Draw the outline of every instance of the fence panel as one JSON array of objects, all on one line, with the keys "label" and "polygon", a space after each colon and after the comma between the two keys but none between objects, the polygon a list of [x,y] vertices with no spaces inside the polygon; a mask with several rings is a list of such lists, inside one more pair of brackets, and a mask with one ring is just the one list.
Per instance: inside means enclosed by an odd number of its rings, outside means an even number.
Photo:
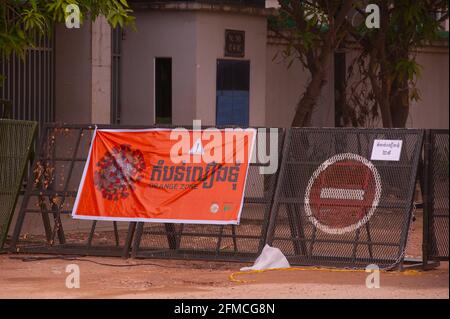
[{"label": "fence panel", "polygon": [[15,208],[24,177],[28,162],[33,150],[32,146],[37,132],[37,122],[10,120],[4,120],[0,119],[0,249],[2,248],[7,238],[9,227]]},{"label": "fence panel", "polygon": [[86,125],[64,125],[50,124],[45,126],[38,155],[33,165],[33,173],[28,183],[12,239],[10,250],[17,252],[60,254],[73,254],[105,256],[128,256],[132,232],[134,223],[75,220],[71,218],[71,213],[95,127]]},{"label": "fence panel", "polygon": [[[359,268],[374,263],[381,267],[390,267],[398,264],[403,260],[413,206],[413,197],[419,158],[422,146],[423,131],[398,129],[391,130],[377,129],[307,129],[293,128],[287,132],[277,190],[275,194],[268,237],[268,243],[281,249],[292,264],[309,265],[340,266]],[[381,150],[380,160],[371,160],[375,140],[379,146],[376,150]],[[392,160],[396,147],[388,147],[397,145],[402,142],[399,161]]]},{"label": "fence panel", "polygon": [[[259,169],[267,165],[262,161],[258,161],[250,167],[247,181],[243,212],[240,226],[179,225],[169,224],[139,223],[134,236],[136,223],[129,223],[77,220],[73,220],[70,216],[95,127],[84,125],[46,125],[38,157],[33,166],[34,176],[29,184],[20,211],[11,246],[11,250],[18,252],[91,255],[104,256],[128,256],[131,246],[131,240],[135,236],[132,253],[135,258],[193,258],[217,260],[253,261],[262,249],[265,242],[277,171],[268,175],[260,175]],[[275,155],[278,161],[285,130],[276,130],[276,144]],[[269,154],[271,135],[258,132],[258,138],[267,140],[266,150]],[[97,128],[143,129],[149,127],[112,126],[104,125]]]},{"label": "fence panel", "polygon": [[[265,243],[273,195],[277,178],[278,166],[275,172],[268,174],[260,174],[260,168],[269,165],[258,159],[250,166],[245,190],[244,205],[239,226],[229,225],[208,225],[170,224],[138,223],[131,256],[138,258],[161,258],[223,260],[232,261],[253,261],[260,253]],[[276,129],[270,139],[269,128],[266,134],[258,129],[257,141],[255,149],[257,154],[263,145],[258,142],[265,140],[265,154],[269,154],[271,143],[277,143],[272,145],[279,164],[284,134],[284,129]]]},{"label": "fence panel", "polygon": [[432,260],[449,260],[449,130],[430,130],[427,134],[427,146],[425,149],[425,155],[427,182],[426,202],[424,208],[426,212],[425,216],[428,216],[428,241],[426,241],[428,258]]},{"label": "fence panel", "polygon": [[[0,74],[4,76],[0,90],[0,117],[5,117],[20,120],[24,120],[37,121],[39,126],[38,135],[44,123],[54,121],[55,110],[54,106],[55,94],[55,52],[54,50],[55,38],[54,34],[50,36],[42,36],[37,30],[34,34],[34,45],[27,48],[22,57],[15,54],[8,56],[4,54],[0,57]],[[8,15],[17,14],[10,11]]]}]

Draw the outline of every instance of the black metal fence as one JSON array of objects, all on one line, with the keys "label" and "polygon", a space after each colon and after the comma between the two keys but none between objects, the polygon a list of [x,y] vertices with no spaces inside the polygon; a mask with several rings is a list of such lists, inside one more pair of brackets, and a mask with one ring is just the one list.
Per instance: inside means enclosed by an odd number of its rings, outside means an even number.
[{"label": "black metal fence", "polygon": [[[272,211],[268,243],[281,249],[291,264],[363,267],[373,263],[381,267],[393,267],[403,260],[411,217],[417,169],[422,146],[423,131],[417,130],[347,129],[301,129],[293,128],[287,134],[283,152],[283,159]],[[403,144],[399,161],[371,161],[372,148],[375,140],[400,140]]]},{"label": "black metal fence", "polygon": [[449,260],[449,130],[431,130],[426,133],[425,152],[425,200],[424,211],[425,209],[424,228],[424,257],[433,260]]},{"label": "black metal fence", "polygon": [[20,209],[12,239],[10,250],[17,252],[61,254],[75,254],[105,256],[128,256],[132,233],[128,230],[133,228],[130,223],[86,221],[73,220],[70,216],[88,153],[92,137],[95,127],[84,125],[45,125],[39,152],[33,164],[33,174],[29,181]]},{"label": "black metal fence", "polygon": [[[248,175],[244,200],[244,204],[239,226],[231,225],[225,225],[153,224],[138,223],[132,250],[132,257],[143,258],[181,258],[238,261],[252,261],[258,256],[265,244],[268,224],[278,169],[271,174],[260,174],[260,169],[268,168],[268,163],[264,163],[257,157],[256,162],[250,165]],[[256,154],[260,148],[265,147],[264,154],[269,154],[271,142],[277,142],[273,145],[279,163],[279,155],[281,150],[284,133],[284,129],[275,129],[272,134],[264,129],[258,131],[257,137]],[[270,138],[270,133],[276,139]],[[263,144],[259,142],[267,141]]]},{"label": "black metal fence", "polygon": [[[266,243],[280,248],[292,264],[355,267],[364,267],[373,262],[384,268],[397,266],[404,257],[413,207],[413,199],[419,158],[422,150],[423,130],[347,129],[306,129],[295,128],[275,131],[276,139],[271,139],[269,134],[258,131],[258,140],[266,140],[266,154],[275,140],[279,166],[269,175],[261,175],[259,170],[267,164],[260,160],[250,166],[240,226],[106,222],[100,221],[73,220],[70,216],[95,127],[87,125],[53,125],[45,127],[40,150],[33,166],[33,176],[29,181],[20,209],[10,248],[16,252],[93,255],[100,256],[130,256],[140,258],[176,258],[239,261],[254,261]],[[448,131],[431,131],[427,136],[428,159],[425,164],[428,188],[425,209],[430,217],[425,220],[426,234],[424,241],[430,259],[448,259]],[[399,161],[371,160],[374,140],[403,141]],[[118,126],[102,125],[97,128],[118,128]],[[148,128],[143,126],[119,128]]]},{"label": "black metal fence", "polygon": [[0,119],[0,250],[1,250],[7,237],[9,228],[22,184],[27,166],[33,151],[33,143],[37,130],[37,123],[28,121],[6,120]]},{"label": "black metal fence", "polygon": [[[276,179],[276,173],[268,175],[259,175],[259,169],[268,165],[259,160],[249,168],[243,212],[240,226],[222,226],[158,224],[149,224],[139,223],[136,230],[136,223],[127,223],[74,220],[70,217],[95,127],[86,125],[47,125],[42,139],[38,157],[33,166],[34,176],[27,189],[21,206],[10,249],[17,252],[38,253],[75,254],[107,256],[129,256],[131,241],[134,235],[132,255],[138,258],[193,258],[223,260],[250,261],[257,257],[265,242],[270,211]],[[279,157],[284,130],[276,130],[277,149],[275,153]],[[270,148],[270,133],[258,132],[258,138],[267,140],[266,148]],[[117,128],[117,126],[102,125],[97,128]],[[121,126],[121,128],[145,128],[141,127]]]},{"label": "black metal fence", "polygon": [[10,101],[4,100],[0,100],[0,119],[6,119],[11,118],[12,112],[12,104]]},{"label": "black metal fence", "polygon": [[[23,57],[13,54],[10,56],[2,55],[0,58],[0,74],[5,77],[0,86],[0,117],[2,117],[2,107],[4,111],[6,106],[8,106],[8,112],[5,117],[21,120],[37,121],[40,129],[44,123],[54,121],[54,88],[55,84],[54,69],[55,60],[54,55],[54,36],[42,36],[36,32],[34,38],[34,45],[27,48]],[[11,12],[7,14],[15,14]]]}]

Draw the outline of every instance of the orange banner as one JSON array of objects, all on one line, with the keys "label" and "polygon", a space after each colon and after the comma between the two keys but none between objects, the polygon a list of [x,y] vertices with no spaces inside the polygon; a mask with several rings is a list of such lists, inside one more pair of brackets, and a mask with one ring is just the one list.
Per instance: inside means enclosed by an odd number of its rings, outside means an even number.
[{"label": "orange banner", "polygon": [[93,137],[89,154],[71,216],[77,219],[182,223],[211,224],[239,224],[242,208],[247,175],[256,133],[255,129],[209,129],[205,130],[163,129],[149,129],[145,130],[96,130]]}]

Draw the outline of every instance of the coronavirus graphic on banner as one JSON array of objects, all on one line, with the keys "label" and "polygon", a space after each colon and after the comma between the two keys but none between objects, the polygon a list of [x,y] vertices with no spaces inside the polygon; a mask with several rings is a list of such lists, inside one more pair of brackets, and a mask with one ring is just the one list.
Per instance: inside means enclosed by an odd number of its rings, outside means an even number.
[{"label": "coronavirus graphic on banner", "polygon": [[132,150],[130,146],[125,144],[123,144],[113,148],[111,152],[108,151],[100,160],[96,165],[99,169],[95,171],[94,180],[95,184],[102,194],[103,198],[110,200],[126,199],[134,188],[135,182],[139,182],[143,177],[143,172],[146,167],[142,152],[139,150]]},{"label": "coronavirus graphic on banner", "polygon": [[312,224],[319,229],[330,234],[342,234],[354,231],[366,223],[372,216],[378,206],[382,191],[381,180],[379,173],[375,166],[365,158],[359,155],[351,153],[344,153],[335,155],[324,162],[316,169],[309,180],[305,193],[304,206],[305,212]]}]

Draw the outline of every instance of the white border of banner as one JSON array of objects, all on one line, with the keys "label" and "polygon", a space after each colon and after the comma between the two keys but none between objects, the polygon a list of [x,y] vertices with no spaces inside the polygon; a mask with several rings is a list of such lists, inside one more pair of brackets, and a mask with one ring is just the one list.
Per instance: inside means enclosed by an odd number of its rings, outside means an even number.
[{"label": "white border of banner", "polygon": [[[91,157],[92,150],[97,131],[106,132],[124,132],[128,133],[137,132],[185,130],[189,132],[196,131],[205,131],[202,129],[198,130],[192,129],[185,129],[181,127],[172,129],[168,128],[134,129],[95,129],[92,138],[88,155],[74,204],[71,215],[73,219],[82,220],[112,221],[123,222],[140,222],[161,223],[184,224],[199,224],[222,225],[239,225],[243,208],[249,168],[250,168],[251,160],[257,135],[257,129],[253,128],[240,129],[244,132],[250,131],[254,132],[249,154],[247,169],[245,173],[244,187],[238,214],[237,220],[192,220],[170,219],[139,218],[117,217],[85,216],[76,214],[84,183]],[[218,129],[219,131],[234,130],[240,128],[230,128],[228,129]]]}]

